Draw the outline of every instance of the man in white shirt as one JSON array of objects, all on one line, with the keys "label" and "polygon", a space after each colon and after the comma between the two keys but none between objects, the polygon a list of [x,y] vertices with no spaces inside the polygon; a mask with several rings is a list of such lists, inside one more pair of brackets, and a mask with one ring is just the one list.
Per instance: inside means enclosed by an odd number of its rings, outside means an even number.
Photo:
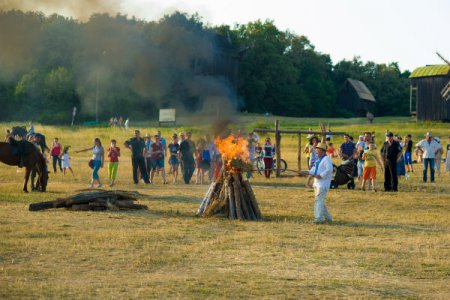
[{"label": "man in white shirt", "polygon": [[324,217],[327,222],[332,222],[332,218],[328,211],[325,203],[325,199],[330,187],[332,177],[333,169],[333,165],[331,160],[326,154],[327,147],[325,143],[320,143],[316,146],[316,150],[319,158],[314,165],[309,171],[300,171],[299,174],[305,176],[309,175],[313,176],[314,180],[313,186],[315,195],[314,216],[315,220],[314,221],[315,224],[322,224],[324,221]]},{"label": "man in white shirt", "polygon": [[426,132],[425,139],[416,144],[416,147],[422,151],[423,151],[423,161],[424,165],[423,176],[423,183],[427,182],[427,170],[429,164],[430,170],[430,182],[434,182],[435,157],[436,153],[442,148],[440,144],[435,140],[430,132]]}]

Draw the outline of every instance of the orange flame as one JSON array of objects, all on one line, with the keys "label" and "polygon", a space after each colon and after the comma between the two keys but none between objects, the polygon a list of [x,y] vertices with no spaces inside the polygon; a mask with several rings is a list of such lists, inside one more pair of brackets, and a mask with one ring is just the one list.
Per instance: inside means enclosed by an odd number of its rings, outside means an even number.
[{"label": "orange flame", "polygon": [[248,148],[248,141],[241,136],[231,135],[225,138],[221,138],[219,137],[215,139],[215,144],[225,163],[228,170],[231,170],[231,161],[239,159],[243,161],[247,161],[249,153]]}]

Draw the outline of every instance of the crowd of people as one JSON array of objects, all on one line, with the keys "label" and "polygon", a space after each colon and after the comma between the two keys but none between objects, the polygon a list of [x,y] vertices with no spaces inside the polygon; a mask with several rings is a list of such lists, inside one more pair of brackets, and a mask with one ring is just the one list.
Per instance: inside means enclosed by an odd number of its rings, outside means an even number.
[{"label": "crowd of people", "polygon": [[121,115],[120,117],[114,116],[115,117],[111,117],[109,121],[109,126],[113,128],[121,128],[128,129],[129,127],[129,118],[126,118],[124,121],[124,119]]},{"label": "crowd of people", "polygon": [[[360,183],[361,191],[371,190],[376,192],[377,166],[384,172],[384,188],[385,192],[398,191],[398,178],[404,176],[407,180],[414,171],[413,163],[423,163],[423,172],[422,179],[424,183],[435,181],[435,174],[441,177],[441,165],[444,152],[440,139],[427,132],[424,139],[415,144],[410,134],[402,137],[386,130],[385,139],[379,151],[375,143],[375,133],[366,132],[358,137],[356,143],[351,136],[345,134],[343,143],[336,149],[332,141],[332,135],[322,140],[315,136],[308,136],[309,142],[303,151],[306,155],[308,171],[299,171],[300,176],[307,176],[307,186],[315,190],[315,206],[314,211],[316,223],[331,222],[332,218],[327,209],[325,199],[331,184],[333,172],[332,159],[340,158],[345,163],[350,163],[354,165],[352,176]],[[194,143],[191,132],[174,133],[169,142],[164,138],[159,130],[153,135],[146,134],[142,138],[140,130],[134,130],[134,136],[124,142],[123,146],[131,151],[132,175],[135,185],[141,180],[146,184],[153,183],[156,175],[161,175],[163,184],[168,184],[165,165],[166,159],[169,165],[169,175],[172,175],[172,183],[176,185],[180,168],[184,183],[189,184],[196,171],[196,184],[208,182],[217,177],[222,166],[221,156],[211,136],[208,133]],[[105,150],[100,139],[95,137],[92,146],[75,151],[77,153],[90,151],[92,155],[89,165],[92,169],[90,187],[102,187],[99,171],[104,165],[105,159],[108,159],[108,177],[110,186],[115,185],[121,152],[115,139],[110,140],[110,146]],[[58,138],[54,138],[50,148],[45,145],[45,136],[35,132],[33,126],[24,138],[35,144],[43,154],[48,150],[54,172],[61,171],[65,174],[67,169],[73,174],[70,162],[69,146],[62,147]],[[266,137],[261,146],[258,134],[251,132],[247,137],[248,161],[254,164],[258,154],[264,163],[264,176],[270,178],[273,168],[275,149],[270,137]],[[445,171],[450,174],[450,135],[446,148]],[[13,137],[11,131],[7,130],[6,140],[8,141]],[[250,170],[246,175],[248,181],[253,176]],[[235,136],[244,137],[243,133],[239,131]],[[413,153],[417,159],[413,161]]]},{"label": "crowd of people", "polygon": [[[192,132],[187,132],[186,134],[182,132],[173,134],[169,142],[164,138],[159,130],[154,136],[147,134],[142,136],[140,130],[134,130],[134,136],[124,142],[124,147],[131,151],[132,174],[134,184],[138,184],[141,179],[146,184],[154,183],[155,175],[160,174],[164,185],[168,183],[166,172],[166,159],[169,165],[169,174],[173,175],[172,183],[176,185],[178,177],[180,166],[184,183],[189,184],[195,172],[196,170],[196,184],[203,184],[206,180],[211,181],[214,175],[220,167],[221,160],[216,147],[209,134],[207,134],[196,143],[192,139]],[[78,153],[88,151],[92,151],[93,158],[91,166],[93,170],[91,181],[91,186],[95,185],[100,188],[101,184],[98,174],[98,170],[104,165],[105,157],[105,153],[107,153],[108,165],[108,178],[112,187],[115,183],[117,172],[119,159],[121,151],[117,144],[117,140],[111,140],[111,146],[105,151],[99,138],[95,138],[93,146],[76,151]]]},{"label": "crowd of people", "polygon": [[[435,182],[435,172],[441,177],[441,166],[443,151],[439,138],[434,136],[429,132],[425,133],[425,138],[414,145],[411,135],[407,135],[403,138],[386,130],[385,140],[379,152],[376,149],[374,132],[366,132],[358,137],[358,141],[354,142],[352,136],[344,135],[344,141],[336,152],[330,137],[326,137],[326,141],[319,142],[318,137],[309,136],[309,143],[304,150],[307,156],[308,171],[302,171],[298,174],[309,177],[306,185],[310,186],[310,179],[314,179],[313,185],[315,198],[314,213],[315,223],[331,222],[332,218],[326,207],[325,199],[331,185],[333,170],[332,158],[339,157],[344,161],[354,164],[354,174],[348,174],[358,179],[361,184],[361,190],[365,191],[369,180],[368,190],[376,192],[377,164],[384,172],[384,191],[389,192],[398,192],[398,178],[403,175],[407,180],[410,172],[414,172],[412,156],[413,150],[417,156],[416,162],[423,163],[423,174],[422,179],[425,184],[428,179],[428,169],[431,183]],[[450,135],[448,139],[445,170],[450,176]]]}]

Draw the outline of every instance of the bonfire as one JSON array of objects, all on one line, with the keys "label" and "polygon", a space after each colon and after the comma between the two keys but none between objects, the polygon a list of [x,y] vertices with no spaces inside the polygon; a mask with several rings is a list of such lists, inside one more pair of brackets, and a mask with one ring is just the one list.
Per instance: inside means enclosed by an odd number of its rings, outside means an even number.
[{"label": "bonfire", "polygon": [[230,135],[228,138],[217,138],[215,142],[218,150],[221,154],[223,162],[223,166],[218,177],[210,186],[197,212],[197,216],[208,217],[218,215],[226,216],[230,219],[249,220],[261,220],[262,216],[254,193],[249,182],[243,179],[242,172],[252,171],[252,165],[248,160],[247,140],[239,136]]}]

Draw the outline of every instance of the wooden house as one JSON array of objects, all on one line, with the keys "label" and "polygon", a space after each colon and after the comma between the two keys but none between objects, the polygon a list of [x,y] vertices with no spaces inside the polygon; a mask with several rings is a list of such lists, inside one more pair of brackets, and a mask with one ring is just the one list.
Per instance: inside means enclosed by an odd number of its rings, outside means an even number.
[{"label": "wooden house", "polygon": [[450,79],[450,65],[429,65],[429,66],[416,68],[409,77],[411,82],[410,89],[410,110],[412,114],[417,116],[417,120],[424,121],[437,121],[450,122],[450,100],[446,99],[446,89],[449,85]]},{"label": "wooden house", "polygon": [[364,83],[360,81],[353,79],[348,78],[340,90],[338,94],[338,99],[337,104],[342,108],[352,113],[357,116],[361,117],[365,117],[368,112],[374,112],[375,101],[376,101],[373,95]]}]

